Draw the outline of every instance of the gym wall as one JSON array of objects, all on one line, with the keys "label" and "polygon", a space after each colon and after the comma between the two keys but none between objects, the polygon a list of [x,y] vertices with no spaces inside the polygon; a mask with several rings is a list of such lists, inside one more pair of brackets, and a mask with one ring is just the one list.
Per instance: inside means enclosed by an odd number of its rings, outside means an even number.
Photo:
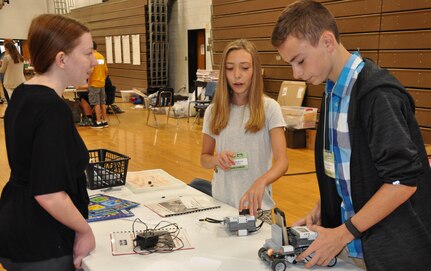
[{"label": "gym wall", "polygon": [[124,0],[126,1],[109,2],[88,6],[71,10],[70,16],[79,20],[87,24],[91,31],[93,39],[98,44],[98,51],[106,57],[106,50],[105,37],[110,36],[133,35],[140,34],[140,52],[141,64],[137,65],[118,63],[108,64],[110,77],[117,90],[123,90],[132,89],[133,87],[144,88],[148,87],[147,76],[146,37],[146,25],[145,12],[146,0]]},{"label": "gym wall", "polygon": [[[363,57],[371,58],[381,66],[386,68],[399,79],[415,99],[416,103],[416,116],[426,143],[431,144],[431,1],[425,0],[319,0],[335,15],[341,35],[341,41],[349,51],[360,50]],[[231,41],[238,38],[246,38],[254,42],[259,50],[264,71],[265,91],[271,97],[276,99],[282,80],[294,80],[291,67],[282,61],[276,50],[271,46],[270,39],[273,27],[279,15],[284,8],[294,1],[290,0],[213,0],[212,13],[212,26],[214,69],[218,69],[224,47]],[[319,108],[324,85],[313,86],[308,84],[304,105]]]}]

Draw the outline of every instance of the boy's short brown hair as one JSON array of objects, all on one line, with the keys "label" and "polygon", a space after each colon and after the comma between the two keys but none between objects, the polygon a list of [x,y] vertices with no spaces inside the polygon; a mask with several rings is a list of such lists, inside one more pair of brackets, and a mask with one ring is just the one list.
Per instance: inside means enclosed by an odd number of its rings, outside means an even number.
[{"label": "boy's short brown hair", "polygon": [[339,34],[335,19],[328,9],[320,3],[310,0],[301,0],[293,3],[286,8],[280,15],[272,33],[271,40],[272,45],[276,48],[279,48],[290,35],[291,35],[299,39],[304,39],[309,41],[311,45],[316,46],[323,31],[327,30],[332,32],[339,43]]}]

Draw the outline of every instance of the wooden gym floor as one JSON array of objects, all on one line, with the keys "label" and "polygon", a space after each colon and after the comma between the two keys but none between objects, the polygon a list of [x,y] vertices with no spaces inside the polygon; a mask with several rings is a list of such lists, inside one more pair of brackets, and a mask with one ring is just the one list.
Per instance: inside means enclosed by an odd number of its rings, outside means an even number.
[{"label": "wooden gym floor", "polygon": [[[199,161],[201,146],[201,137],[202,121],[198,124],[192,125],[193,118],[187,124],[187,118],[182,118],[177,121],[172,117],[166,126],[166,115],[156,115],[159,125],[158,129],[146,125],[147,110],[142,108],[136,109],[133,104],[120,102],[117,97],[117,105],[126,112],[118,115],[119,120],[113,115],[109,115],[109,128],[99,129],[93,129],[89,127],[77,127],[88,149],[108,149],[131,157],[128,169],[130,171],[137,171],[149,169],[162,169],[177,178],[187,183],[196,178],[211,179],[212,171],[201,167]],[[278,207],[285,211],[288,226],[305,215],[314,205],[318,197],[318,189],[315,174],[294,174],[314,171],[314,162],[313,151],[308,149],[288,149],[289,167],[287,172],[288,176],[281,177],[273,186],[273,196]],[[8,180],[10,172],[6,154],[3,120],[0,120],[0,192]],[[2,104],[0,108],[0,115],[3,115],[6,105]],[[154,120],[150,117],[150,124]]]}]

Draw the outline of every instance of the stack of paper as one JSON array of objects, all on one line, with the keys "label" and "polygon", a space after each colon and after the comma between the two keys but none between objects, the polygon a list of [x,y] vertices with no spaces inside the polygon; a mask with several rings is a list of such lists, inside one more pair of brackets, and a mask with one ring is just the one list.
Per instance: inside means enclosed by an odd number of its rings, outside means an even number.
[{"label": "stack of paper", "polygon": [[196,73],[197,79],[197,81],[209,82],[210,81],[218,81],[219,75],[219,70],[212,70],[198,69]]},{"label": "stack of paper", "polygon": [[153,203],[145,204],[145,206],[153,211],[162,217],[166,217],[186,214],[203,211],[220,208],[220,205],[211,198],[205,195],[206,196],[187,196],[165,201]]}]

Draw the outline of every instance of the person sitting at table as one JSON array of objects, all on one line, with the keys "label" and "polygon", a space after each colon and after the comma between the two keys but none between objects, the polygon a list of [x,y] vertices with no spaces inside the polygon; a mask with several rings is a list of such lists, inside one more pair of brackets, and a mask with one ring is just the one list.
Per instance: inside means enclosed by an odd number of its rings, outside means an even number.
[{"label": "person sitting at table", "polygon": [[[93,121],[93,110],[89,102],[88,93],[88,91],[77,91],[77,96],[79,101],[79,105],[81,109],[83,117],[80,123],[81,126],[91,126],[94,124]],[[87,86],[78,86],[76,90],[83,90],[87,89]]]},{"label": "person sitting at table", "polygon": [[84,85],[91,70],[97,63],[92,52],[92,39],[89,28],[74,19],[60,15],[44,14],[32,19],[28,35],[28,45],[33,65],[37,74],[31,79],[16,88],[6,110],[4,122],[5,139],[8,159],[11,171],[9,180],[2,192],[0,199],[0,263],[8,270],[21,270],[42,271],[51,270],[74,271],[81,268],[81,262],[95,247],[95,238],[91,228],[87,222],[89,198],[87,193],[85,170],[89,161],[89,153],[73,122],[72,112],[62,98],[63,92],[68,85]]},{"label": "person sitting at table", "polygon": [[270,210],[275,206],[272,196],[272,184],[286,172],[288,165],[288,160],[286,150],[286,141],[284,132],[285,122],[279,104],[274,100],[263,95],[263,79],[261,73],[261,64],[254,44],[244,39],[240,39],[230,43],[224,51],[218,83],[213,102],[207,109],[204,116],[202,147],[200,162],[204,168],[214,169],[212,182],[201,180],[193,180],[189,185],[199,190],[205,191],[217,199],[241,210],[248,209],[251,215],[256,215],[259,208],[265,211],[267,216],[271,214]]}]

